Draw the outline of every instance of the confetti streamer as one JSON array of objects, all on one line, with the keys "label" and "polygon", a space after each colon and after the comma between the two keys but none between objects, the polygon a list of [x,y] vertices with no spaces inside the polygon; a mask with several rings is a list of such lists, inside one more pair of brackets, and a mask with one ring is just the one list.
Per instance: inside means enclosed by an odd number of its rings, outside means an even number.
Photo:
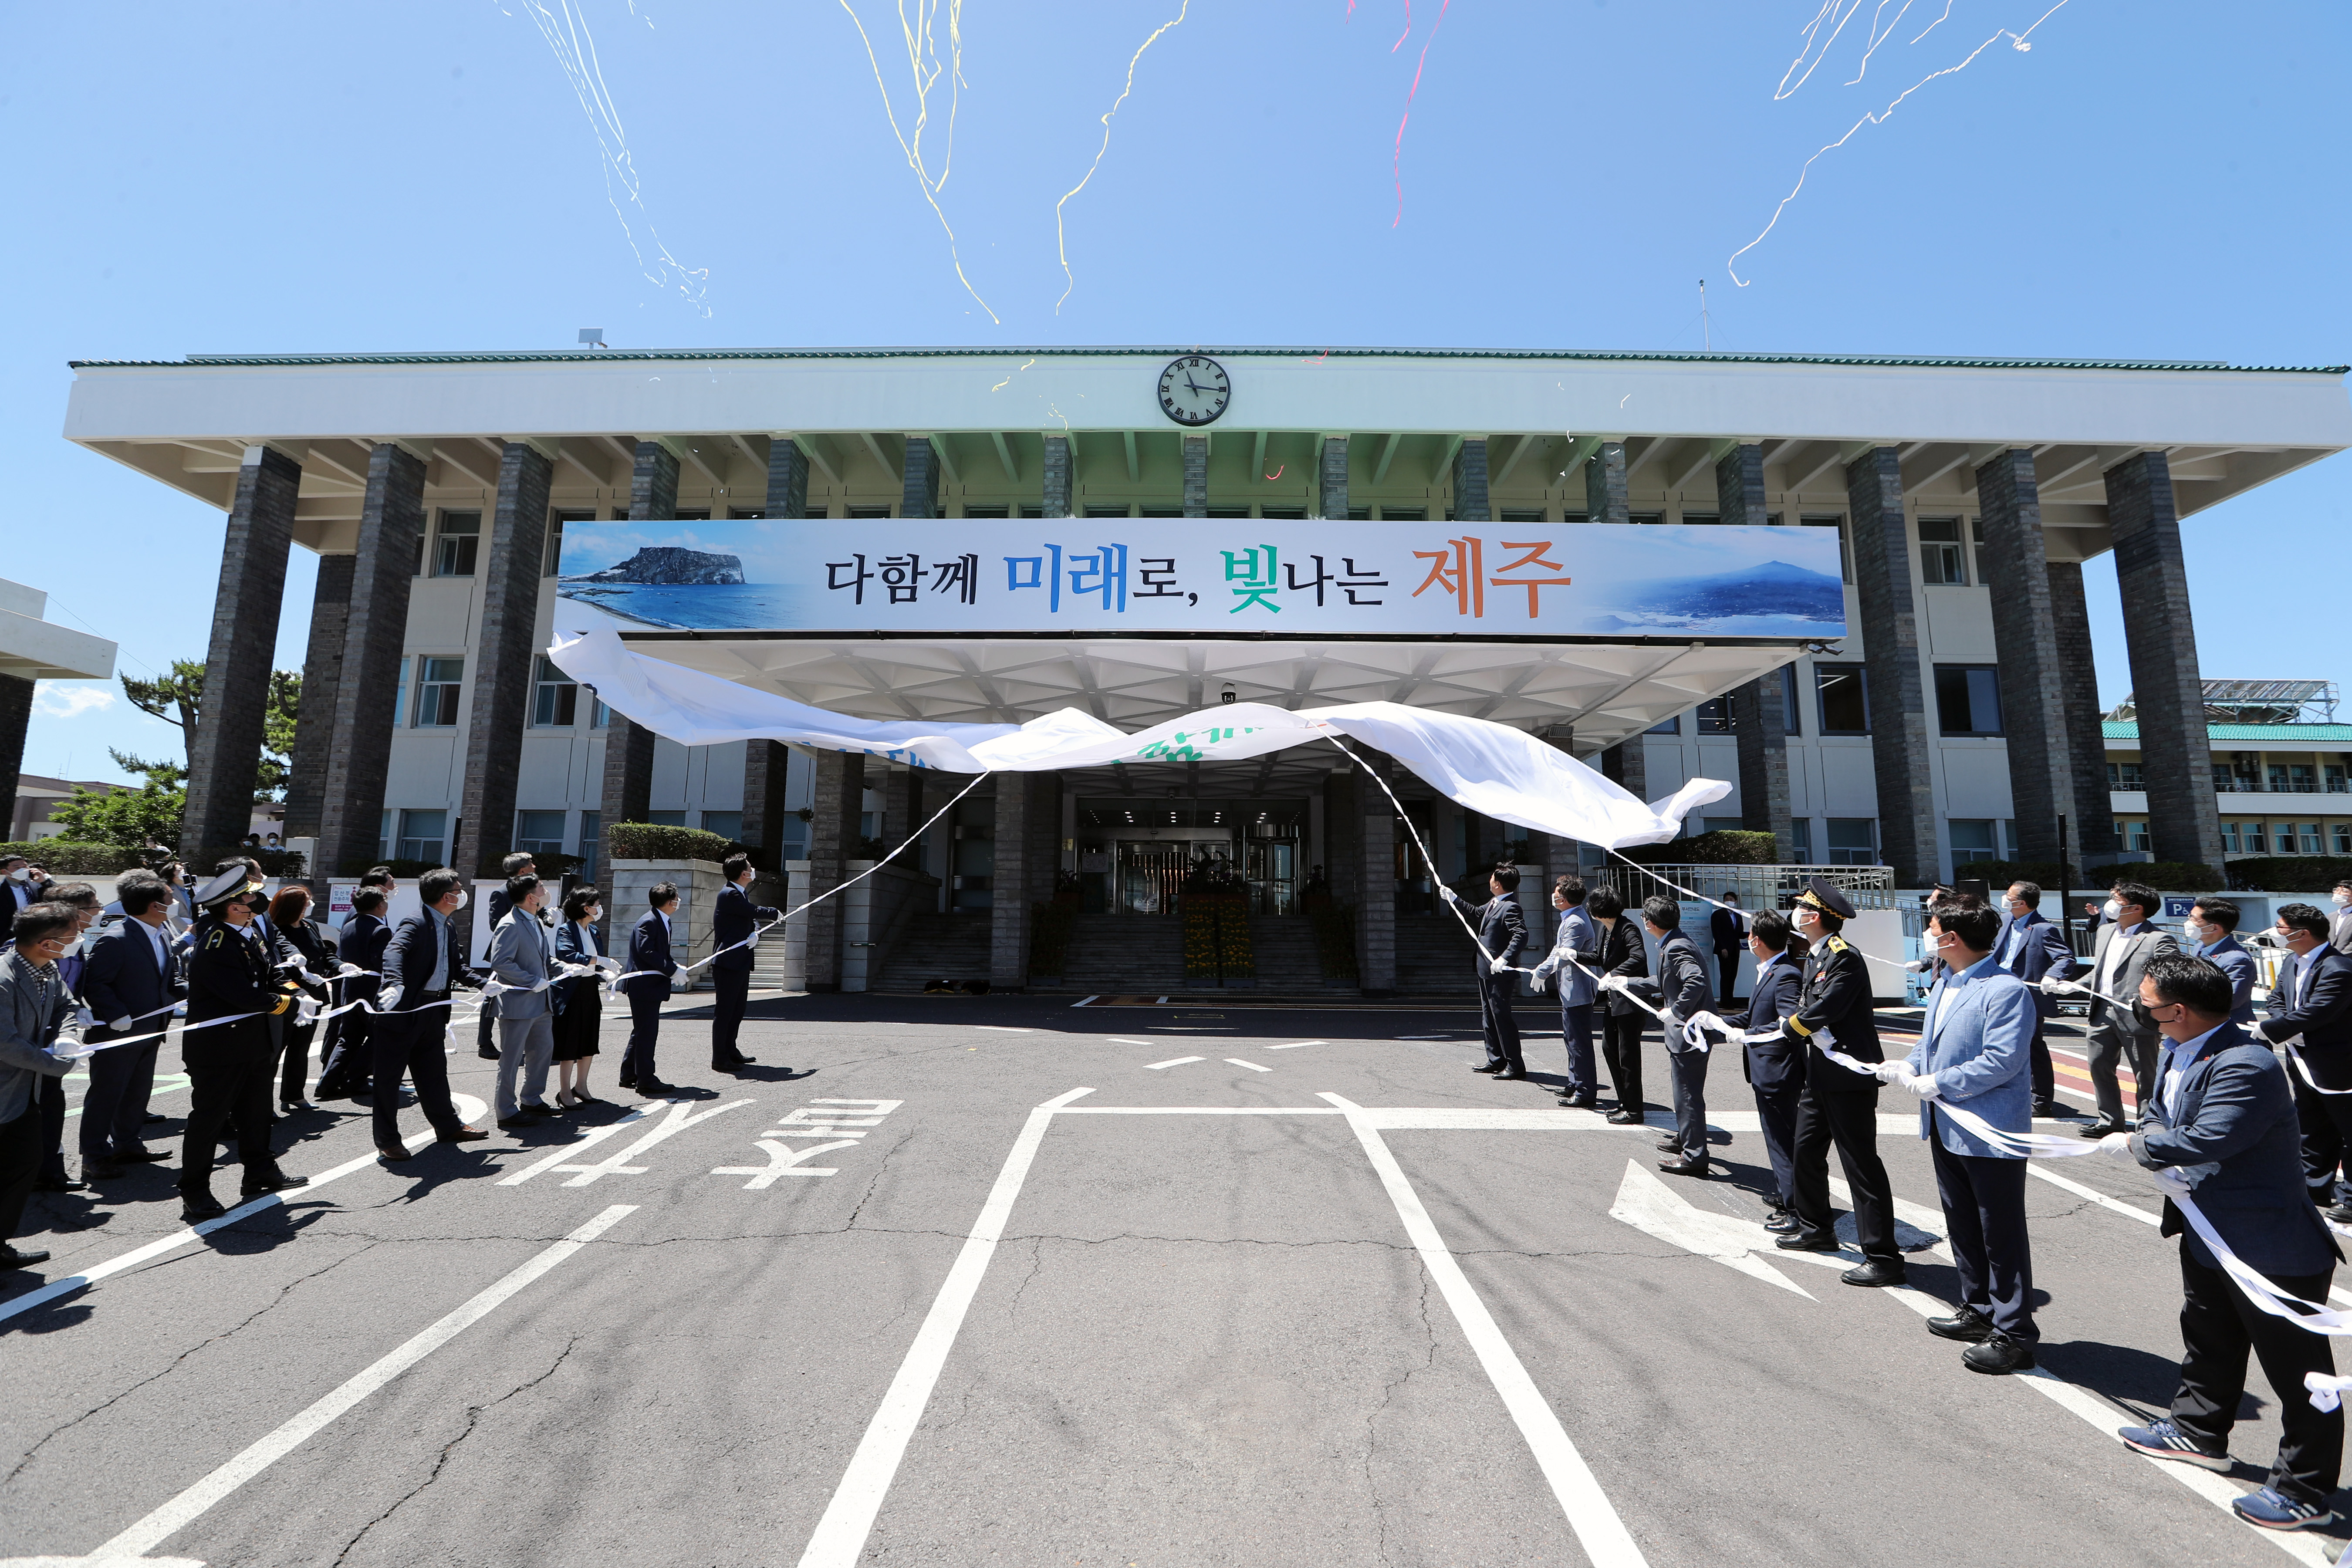
[{"label": "confetti streamer", "polygon": [[1160,25],[1143,42],[1131,57],[1122,90],[1100,120],[1103,129],[1102,140],[1094,159],[1085,175],[1055,205],[1057,255],[1066,275],[1066,289],[1055,303],[1055,310],[1056,315],[1076,284],[1067,258],[1064,210],[1068,201],[1077,195],[1090,181],[1107,152],[1110,139],[1112,120],[1132,91],[1137,66],[1143,55],[1161,36],[1182,22],[1189,11],[1189,0],[1181,0],[1179,16]]}]

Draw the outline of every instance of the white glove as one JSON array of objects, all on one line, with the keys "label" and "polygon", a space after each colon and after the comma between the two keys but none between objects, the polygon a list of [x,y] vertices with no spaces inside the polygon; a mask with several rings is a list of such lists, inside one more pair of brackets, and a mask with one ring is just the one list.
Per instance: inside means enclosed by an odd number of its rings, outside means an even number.
[{"label": "white glove", "polygon": [[1897,1059],[1869,1064],[1868,1070],[1884,1084],[1895,1087],[1911,1076],[1907,1062]]},{"label": "white glove", "polygon": [[1602,975],[1597,983],[1598,990],[1623,993],[1627,990],[1624,977],[1613,973]]},{"label": "white glove", "polygon": [[2039,983],[2039,988],[2046,994],[2054,995],[2086,992],[2087,987],[2072,981],[2046,976]]},{"label": "white glove", "polygon": [[125,1016],[121,1018],[113,1021],[107,1026],[110,1030],[120,1033],[125,1033],[131,1030],[135,1021],[131,1016]]},{"label": "white glove", "polygon": [[2127,1160],[2132,1158],[2131,1148],[2131,1133],[2117,1131],[2103,1137],[2095,1146],[2095,1152]]},{"label": "white glove", "polygon": [[670,977],[673,983],[681,984],[688,983],[690,977],[688,971],[682,966],[674,967]]},{"label": "white glove", "polygon": [[1450,887],[1441,883],[1438,889],[1443,899],[1450,904],[1458,905],[1462,902],[1460,896]]},{"label": "white glove", "polygon": [[1940,1090],[1933,1074],[1910,1075],[1906,1072],[1898,1086],[1924,1101],[1940,1099]]},{"label": "white glove", "polygon": [[1906,970],[1916,973],[1925,973],[1932,969],[1935,960],[1927,958],[1923,958],[1907,962],[1905,966]]}]

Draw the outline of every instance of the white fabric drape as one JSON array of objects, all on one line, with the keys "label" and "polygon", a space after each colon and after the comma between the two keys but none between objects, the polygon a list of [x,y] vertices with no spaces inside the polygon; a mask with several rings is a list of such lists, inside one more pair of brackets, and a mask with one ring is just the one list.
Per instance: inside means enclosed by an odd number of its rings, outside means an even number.
[{"label": "white fabric drape", "polygon": [[1483,816],[1608,848],[1666,842],[1679,836],[1685,814],[1730,793],[1729,782],[1692,778],[1672,795],[1648,804],[1541,740],[1506,724],[1379,701],[1292,711],[1256,703],[1235,703],[1197,712],[1130,735],[1076,710],[1064,709],[1021,725],[857,720],[631,651],[613,630],[556,637],[549,659],[630,721],[679,744],[707,745],[762,739],[869,754],[955,773],[1047,771],[1164,761],[1234,761],[1341,735],[1387,752],[1449,798]]}]

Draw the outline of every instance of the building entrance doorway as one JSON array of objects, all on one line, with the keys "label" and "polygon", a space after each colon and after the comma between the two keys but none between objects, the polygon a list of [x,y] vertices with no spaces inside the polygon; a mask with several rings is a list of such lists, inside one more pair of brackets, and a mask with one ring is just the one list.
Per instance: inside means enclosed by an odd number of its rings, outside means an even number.
[{"label": "building entrance doorway", "polygon": [[1165,916],[1178,913],[1185,886],[1205,882],[1246,892],[1253,913],[1296,913],[1304,868],[1307,803],[1290,799],[1082,798],[1076,813],[1076,866],[1083,912],[1129,917]]}]

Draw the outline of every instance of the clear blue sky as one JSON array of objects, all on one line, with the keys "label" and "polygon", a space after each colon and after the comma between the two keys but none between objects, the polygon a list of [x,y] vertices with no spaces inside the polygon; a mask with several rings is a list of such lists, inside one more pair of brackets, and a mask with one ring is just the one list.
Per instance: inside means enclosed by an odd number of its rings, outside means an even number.
[{"label": "clear blue sky", "polygon": [[[49,590],[53,617],[115,638],[132,674],[204,653],[223,518],[58,438],[71,359],[235,352],[562,348],[593,324],[615,346],[1191,342],[1698,349],[1697,279],[1706,279],[1716,347],[1738,350],[2183,358],[2311,365],[2352,361],[2341,86],[2352,72],[2352,7],[2327,0],[2217,10],[2184,0],[1835,0],[1850,21],[1790,73],[1822,0],[1095,0],[965,5],[952,162],[944,159],[950,73],[929,92],[929,198],[891,130],[860,33],[840,0],[576,0],[642,200],[617,218],[596,127],[537,20],[529,0],[433,0],[396,8],[226,2],[205,6],[10,6],[0,121],[12,158],[9,331],[0,338],[0,458],[13,480],[0,574]],[[2206,674],[2352,679],[2338,626],[2352,459],[2338,458],[2191,520],[2186,531]],[[27,772],[111,779],[107,745],[170,753],[177,733],[75,683],[45,684],[25,756]],[[1822,158],[1732,286],[1725,260],[1760,231],[1813,151],[1991,37],[1993,45]],[[897,9],[854,0],[906,132],[917,109]],[[2092,573],[2102,701],[2130,686],[2110,570]],[[1091,183],[1061,207],[1072,289],[1057,258],[1055,204],[1087,174],[1139,45],[1189,7],[1141,56]],[[278,661],[299,668],[312,577],[297,550]],[[659,258],[662,248],[707,279],[694,305]],[[932,29],[944,64],[951,14],[940,5]],[[958,282],[938,201],[972,288]]]}]

